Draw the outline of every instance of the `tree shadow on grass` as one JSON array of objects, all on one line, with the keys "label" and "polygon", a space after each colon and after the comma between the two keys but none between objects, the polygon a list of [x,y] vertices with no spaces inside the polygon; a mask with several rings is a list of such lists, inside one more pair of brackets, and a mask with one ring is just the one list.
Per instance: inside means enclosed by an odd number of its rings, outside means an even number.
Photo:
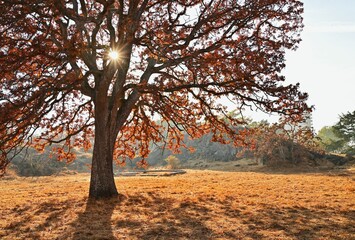
[{"label": "tree shadow on grass", "polygon": [[[254,210],[252,206],[239,207],[234,203],[235,199],[231,197],[223,200],[207,196],[200,196],[198,199],[171,195],[165,195],[161,192],[149,191],[140,193],[133,193],[113,199],[86,202],[85,210],[77,215],[73,210],[81,210],[80,206],[84,208],[85,199],[60,202],[44,202],[34,209],[17,209],[19,213],[23,215],[22,221],[14,222],[5,230],[14,232],[21,232],[21,237],[29,239],[76,239],[217,239],[268,239],[272,238],[309,239],[353,239],[355,230],[355,214],[353,210],[336,212],[336,209],[330,209],[322,205],[310,208],[294,206],[258,205]],[[43,216],[44,220],[39,222],[31,229],[24,230],[28,226],[26,218],[29,214],[23,214],[27,210],[39,217]],[[47,233],[51,228],[54,233]]]},{"label": "tree shadow on grass", "polygon": [[21,232],[21,237],[31,239],[37,239],[41,238],[41,233],[48,231],[49,228],[55,228],[60,219],[68,210],[72,203],[68,200],[66,201],[59,201],[45,202],[41,203],[38,207],[36,205],[32,206],[28,205],[18,208],[11,209],[21,216],[20,220],[16,221],[12,221],[8,226],[3,229],[8,233],[6,234],[14,234],[18,236]]},{"label": "tree shadow on grass", "polygon": [[185,202],[178,205],[174,204],[174,199],[160,197],[159,194],[149,193],[147,197],[146,193],[141,194],[137,194],[115,199],[102,200],[98,201],[88,201],[84,212],[79,214],[78,218],[70,224],[72,229],[69,234],[63,234],[59,239],[158,239],[185,239],[189,238],[198,239],[210,239],[214,233],[203,222],[209,218],[209,211],[206,207],[199,206],[191,202]]},{"label": "tree shadow on grass", "polygon": [[186,199],[178,201],[170,196],[163,196],[157,192],[145,192],[141,194],[137,193],[116,199],[88,202],[85,211],[79,215],[78,219],[70,225],[75,228],[70,237],[64,237],[62,239],[152,239],[214,239],[218,238],[225,239],[263,239],[274,238],[307,239],[351,239],[354,228],[354,211],[335,212],[324,207],[314,208],[296,207],[286,207],[271,205],[261,205],[254,210],[231,207],[233,199],[222,201],[212,198],[201,198],[197,201]]},{"label": "tree shadow on grass", "polygon": [[265,204],[259,211],[245,214],[244,210],[232,209],[227,206],[222,207],[224,217],[231,219],[239,219],[243,225],[247,227],[244,233],[245,235],[254,239],[268,239],[263,233],[268,232],[268,234],[275,234],[275,238],[280,233],[285,237],[298,240],[309,239],[354,239],[355,235],[355,211],[353,210],[336,212],[332,210],[327,209],[327,207],[321,206],[314,208],[309,208],[296,206],[290,207],[285,207]]},{"label": "tree shadow on grass", "polygon": [[187,200],[176,204],[174,199],[170,198],[163,198],[154,193],[150,193],[149,209],[151,214],[149,222],[142,229],[137,239],[186,239],[190,238],[195,239],[210,239],[216,234],[206,225],[206,221],[211,218],[211,213],[209,209],[192,201]]},{"label": "tree shadow on grass", "polygon": [[88,199],[86,203],[86,207],[84,212],[80,213],[78,217],[75,221],[70,224],[72,230],[67,234],[62,235],[59,239],[103,239],[101,240],[108,239],[116,239],[113,235],[112,223],[111,219],[115,208],[120,205],[124,201],[126,197],[120,194],[118,197],[110,199],[96,200],[92,200]]}]

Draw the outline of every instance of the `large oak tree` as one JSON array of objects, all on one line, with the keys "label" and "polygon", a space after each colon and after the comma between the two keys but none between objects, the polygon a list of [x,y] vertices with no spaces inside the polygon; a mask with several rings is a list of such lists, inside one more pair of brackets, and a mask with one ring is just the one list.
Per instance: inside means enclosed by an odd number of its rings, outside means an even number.
[{"label": "large oak tree", "polygon": [[[75,157],[72,151],[74,147],[91,148],[91,140],[94,136],[90,191],[89,196],[95,198],[115,196],[117,192],[113,174],[113,160],[139,156],[143,159],[148,155],[150,142],[165,142],[167,147],[174,148],[181,146],[184,132],[196,138],[208,131],[212,131],[214,140],[223,142],[227,133],[235,143],[243,139],[231,127],[240,120],[231,119],[227,121],[226,108],[221,105],[221,98],[226,97],[235,103],[236,110],[248,106],[266,111],[297,115],[308,109],[305,103],[307,94],[299,92],[299,85],[285,85],[281,71],[285,66],[285,50],[295,49],[300,41],[303,5],[299,0],[0,0],[2,12],[0,19],[0,79],[1,83],[0,108],[0,145],[1,157],[0,168],[4,169],[15,153],[28,146],[34,146],[39,150],[52,143],[63,143],[62,147],[53,148],[59,158],[71,160]],[[164,124],[158,124],[157,119]]]}]

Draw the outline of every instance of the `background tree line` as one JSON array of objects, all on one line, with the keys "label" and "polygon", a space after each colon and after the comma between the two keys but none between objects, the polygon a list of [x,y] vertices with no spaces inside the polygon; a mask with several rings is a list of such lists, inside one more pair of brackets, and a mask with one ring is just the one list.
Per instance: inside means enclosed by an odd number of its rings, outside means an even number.
[{"label": "background tree line", "polygon": [[[169,157],[173,157],[178,160],[179,165],[194,167],[192,163],[197,160],[201,160],[209,162],[225,162],[243,159],[256,159],[261,165],[296,164],[305,163],[311,165],[317,165],[316,160],[330,153],[342,153],[350,156],[354,156],[354,120],[355,112],[340,115],[340,119],[334,126],[324,127],[315,135],[312,129],[302,128],[297,127],[297,124],[291,125],[286,122],[282,122],[271,124],[266,121],[255,122],[250,119],[247,120],[248,124],[239,127],[239,131],[247,129],[249,130],[248,142],[245,147],[236,147],[232,144],[223,144],[217,141],[213,141],[213,134],[209,133],[197,139],[191,139],[185,133],[184,142],[185,147],[174,152],[161,145],[150,144],[151,152],[147,158],[148,166],[153,167],[169,166]],[[55,153],[51,151],[51,148],[46,147],[43,152],[39,152],[32,148],[16,157],[12,163],[12,167],[20,176],[40,176],[57,174],[62,171],[88,172],[90,170],[91,158],[91,151],[86,152],[79,149],[75,149],[78,158],[75,162],[67,163],[59,160]],[[139,157],[133,157],[126,162],[125,167],[120,164],[114,164],[115,171],[121,171],[125,169],[135,169],[140,159]],[[346,163],[343,158],[329,157],[327,158],[337,165]],[[234,113],[229,113],[235,117],[240,117]]]}]

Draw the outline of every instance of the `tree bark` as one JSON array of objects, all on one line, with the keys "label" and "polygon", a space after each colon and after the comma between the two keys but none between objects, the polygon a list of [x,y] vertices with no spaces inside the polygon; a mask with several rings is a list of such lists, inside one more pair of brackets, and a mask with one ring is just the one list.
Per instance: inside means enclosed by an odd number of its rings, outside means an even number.
[{"label": "tree bark", "polygon": [[[118,134],[138,100],[141,94],[135,89],[124,102],[123,106],[122,104],[114,100],[120,100],[124,98],[124,92],[115,94],[114,95],[114,99],[109,97],[107,93],[109,85],[110,81],[105,80],[113,78],[113,72],[110,76],[108,72],[107,75],[97,81],[102,83],[98,87],[94,98],[95,112],[95,138],[91,174],[89,194],[89,198],[107,198],[114,197],[118,195],[114,180],[113,167],[113,155],[115,143]],[[152,73],[152,68],[156,62],[154,59],[149,59],[147,68],[140,78],[140,83],[147,83]],[[127,69],[128,71],[129,64],[126,64]],[[115,69],[113,65],[111,69]]]},{"label": "tree bark", "polygon": [[89,198],[108,198],[113,197],[118,195],[118,194],[114,180],[113,165],[113,150],[112,148],[105,139],[103,135],[107,135],[105,133],[101,134],[95,134],[95,141],[93,154],[91,174],[90,187],[89,194]]},{"label": "tree bark", "polygon": [[89,194],[89,198],[109,198],[117,196],[118,194],[114,180],[113,165],[113,153],[116,136],[111,127],[110,129],[108,118],[107,120],[107,115],[101,112],[96,119],[95,126],[95,139],[93,153],[91,175]]}]

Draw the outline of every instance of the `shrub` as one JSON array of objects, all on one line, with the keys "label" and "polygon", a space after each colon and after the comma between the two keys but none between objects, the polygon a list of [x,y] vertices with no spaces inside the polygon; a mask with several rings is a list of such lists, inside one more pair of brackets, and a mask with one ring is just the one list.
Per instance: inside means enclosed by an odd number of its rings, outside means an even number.
[{"label": "shrub", "polygon": [[172,155],[168,156],[165,160],[167,163],[167,167],[171,169],[176,169],[180,168],[180,161],[176,156]]}]

